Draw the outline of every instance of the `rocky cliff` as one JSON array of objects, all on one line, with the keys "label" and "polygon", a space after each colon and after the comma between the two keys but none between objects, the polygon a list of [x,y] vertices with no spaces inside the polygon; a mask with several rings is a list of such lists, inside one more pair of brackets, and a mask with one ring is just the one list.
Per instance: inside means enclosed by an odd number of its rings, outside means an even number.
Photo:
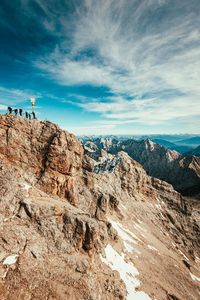
[{"label": "rocky cliff", "polygon": [[98,162],[85,154],[82,146],[75,136],[62,130],[55,124],[6,115],[0,117],[0,277],[0,300],[41,300],[46,299],[53,300],[78,299],[92,300],[133,299],[177,299],[182,300],[199,299],[200,291],[200,250],[200,220],[198,212],[198,202],[194,199],[189,203],[166,182],[148,176],[140,164],[133,160],[123,150],[114,156],[105,153]]}]

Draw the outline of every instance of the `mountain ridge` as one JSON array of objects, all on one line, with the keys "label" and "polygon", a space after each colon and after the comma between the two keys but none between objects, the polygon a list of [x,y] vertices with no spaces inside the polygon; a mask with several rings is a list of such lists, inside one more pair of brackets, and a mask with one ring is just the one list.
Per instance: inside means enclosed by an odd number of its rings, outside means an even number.
[{"label": "mountain ridge", "polygon": [[112,154],[115,154],[121,150],[127,152],[130,156],[141,164],[150,176],[152,176],[164,180],[173,185],[176,190],[184,194],[188,195],[193,194],[200,193],[200,158],[190,155],[183,155],[174,150],[170,150],[165,147],[155,143],[149,139],[138,141],[131,139],[123,141],[113,140],[109,138],[105,139],[102,138],[91,141],[86,141],[83,145],[87,147],[86,149],[86,153],[88,150],[87,144],[93,147],[93,151],[87,153],[98,161],[98,158],[101,154],[101,149],[102,149]]},{"label": "mountain ridge", "polygon": [[[98,162],[84,153],[83,147],[74,135],[62,130],[55,124],[33,120],[29,121],[19,117],[6,115],[0,117],[0,134],[1,138],[0,155],[0,195],[1,199],[0,212],[0,299],[5,300],[34,300],[97,299],[109,300],[120,299],[168,299],[197,299],[199,295],[199,283],[198,285],[200,258],[200,235],[199,218],[196,207],[174,190],[172,186],[158,179],[148,176],[142,166],[123,151],[115,155],[108,154],[105,150]],[[183,283],[180,290],[178,282]]]}]

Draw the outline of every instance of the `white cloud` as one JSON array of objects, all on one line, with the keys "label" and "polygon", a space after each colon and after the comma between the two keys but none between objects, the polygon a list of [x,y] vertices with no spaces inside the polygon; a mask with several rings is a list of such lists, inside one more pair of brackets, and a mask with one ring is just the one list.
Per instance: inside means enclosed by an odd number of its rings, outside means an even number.
[{"label": "white cloud", "polygon": [[87,98],[81,97],[81,100],[76,102],[68,101],[82,108],[87,111],[92,112],[98,112],[102,114],[105,124],[105,118],[109,123],[111,119],[113,124],[137,123],[154,124],[159,124],[179,118],[184,118],[186,119],[199,114],[199,111],[196,110],[199,105],[199,99],[195,98],[191,101],[191,97],[181,96],[177,96],[174,98],[169,98],[167,102],[163,99],[161,100],[157,98],[139,99],[127,100],[122,97],[110,97],[106,99],[106,102],[101,100],[92,99],[92,101],[88,102]]},{"label": "white cloud", "polygon": [[[85,0],[82,5],[76,7],[74,16],[73,29],[69,28],[72,33],[70,51],[65,51],[67,40],[63,42],[61,47],[57,47],[51,55],[43,57],[34,63],[63,85],[76,85],[87,84],[95,86],[107,86],[115,96],[103,100],[91,99],[74,103],[91,112],[99,112],[104,119],[118,123],[122,121],[152,124],[163,124],[167,121],[195,117],[200,113],[200,103],[199,99],[200,89],[200,36],[197,1],[195,1],[186,9],[186,1],[164,1],[108,0],[101,1]],[[88,55],[89,51],[93,51],[94,55]],[[66,37],[70,33],[66,32]],[[127,100],[128,95],[131,100]]]}]

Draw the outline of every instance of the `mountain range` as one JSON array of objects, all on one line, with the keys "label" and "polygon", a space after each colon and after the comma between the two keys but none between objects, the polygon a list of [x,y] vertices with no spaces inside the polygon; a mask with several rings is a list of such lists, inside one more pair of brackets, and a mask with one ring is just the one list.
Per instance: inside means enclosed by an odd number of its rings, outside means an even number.
[{"label": "mountain range", "polygon": [[110,138],[96,138],[98,139],[88,140],[84,142],[86,153],[96,160],[98,160],[102,155],[102,150],[115,155],[120,151],[125,151],[128,155],[141,164],[149,175],[160,179],[172,184],[175,189],[185,195],[192,195],[200,193],[200,158],[191,154],[183,155],[174,150],[167,149],[167,148],[148,139],[138,141],[131,139],[120,141]]},{"label": "mountain range", "polygon": [[[141,141],[130,140],[121,142],[115,139],[106,139],[86,140],[83,144],[72,134],[47,121],[30,120],[10,115],[0,115],[0,225],[0,300],[100,300],[198,300],[200,293],[200,231],[199,200],[197,196],[187,197],[176,191],[170,184],[147,173],[144,168],[158,176],[162,170],[164,175],[177,171],[172,178],[178,178],[178,185],[181,190],[194,189],[199,183],[199,159],[194,156],[182,157],[178,152],[169,150],[149,140]],[[169,164],[171,169],[165,170]]]},{"label": "mountain range", "polygon": [[145,135],[147,136],[141,135],[137,135],[133,136],[127,135],[120,135],[112,136],[114,135],[106,136],[84,136],[80,137],[80,139],[84,144],[84,141],[91,140],[99,138],[107,138],[116,139],[119,141],[134,140],[138,141],[150,139],[152,141],[168,149],[173,150],[174,150],[181,153],[181,154],[185,154],[194,150],[200,146],[200,136],[182,135]]}]

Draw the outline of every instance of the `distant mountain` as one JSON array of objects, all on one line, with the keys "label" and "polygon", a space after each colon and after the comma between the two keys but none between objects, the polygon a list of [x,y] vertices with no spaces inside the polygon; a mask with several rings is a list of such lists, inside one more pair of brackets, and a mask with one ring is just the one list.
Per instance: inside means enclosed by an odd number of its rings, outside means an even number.
[{"label": "distant mountain", "polygon": [[91,140],[101,139],[109,138],[113,139],[117,139],[118,141],[131,139],[138,140],[144,140],[148,139],[153,140],[157,139],[158,140],[163,140],[177,144],[175,143],[178,141],[185,140],[196,137],[196,136],[189,134],[159,134],[141,135],[129,135],[123,134],[125,135],[99,135],[83,136],[79,136],[79,139],[84,142],[84,141]]},{"label": "distant mountain", "polygon": [[177,141],[176,140],[176,144],[183,145],[190,145],[194,147],[200,145],[200,136],[194,136],[196,137],[187,138],[189,139],[184,139]]},{"label": "distant mountain", "polygon": [[190,155],[200,156],[200,146],[198,146],[198,147],[187,153]]},{"label": "distant mountain", "polygon": [[176,143],[176,141],[184,140],[189,139],[194,137],[194,135],[188,134],[155,134],[151,135],[144,135],[140,137],[141,140],[148,139],[148,138],[152,140],[158,139],[161,140],[170,141],[168,142]]},{"label": "distant mountain", "polygon": [[[125,152],[131,157],[142,165],[149,175],[158,178],[167,182],[173,185],[175,189],[179,191],[184,194],[193,194],[200,193],[200,158],[190,155],[182,155],[177,151],[168,149],[165,147],[152,141],[149,139],[138,141],[131,139],[124,141],[117,141],[116,139],[112,140],[111,138],[99,138],[92,141],[92,145],[93,152],[89,151],[86,147],[86,153],[91,157],[97,161],[102,155],[102,150],[112,154],[116,154],[121,151]],[[86,144],[88,148],[88,140]],[[97,149],[94,150],[96,145]]]},{"label": "distant mountain", "polygon": [[153,139],[152,141],[165,147],[172,150],[176,150],[177,152],[184,153],[191,151],[194,148],[188,145],[177,145],[176,142],[173,142],[173,143],[166,140],[160,139]]},{"label": "distant mountain", "polygon": [[183,154],[189,152],[195,148],[199,145],[200,145],[200,136],[195,136],[188,134],[182,135],[184,134],[178,135],[179,134],[171,135],[164,135],[158,134],[160,135],[134,135],[136,136],[130,135],[107,135],[101,136],[103,135],[97,136],[83,136],[79,138],[82,143],[84,144],[87,140],[93,141],[93,140],[97,141],[97,139],[100,140],[107,140],[112,139],[110,140],[124,141],[131,140],[140,141],[149,139],[160,145],[172,150],[174,150]]},{"label": "distant mountain", "polygon": [[160,139],[159,139],[155,138],[157,139],[152,139],[152,141],[165,147],[168,148],[176,147],[176,144],[166,140]]}]

